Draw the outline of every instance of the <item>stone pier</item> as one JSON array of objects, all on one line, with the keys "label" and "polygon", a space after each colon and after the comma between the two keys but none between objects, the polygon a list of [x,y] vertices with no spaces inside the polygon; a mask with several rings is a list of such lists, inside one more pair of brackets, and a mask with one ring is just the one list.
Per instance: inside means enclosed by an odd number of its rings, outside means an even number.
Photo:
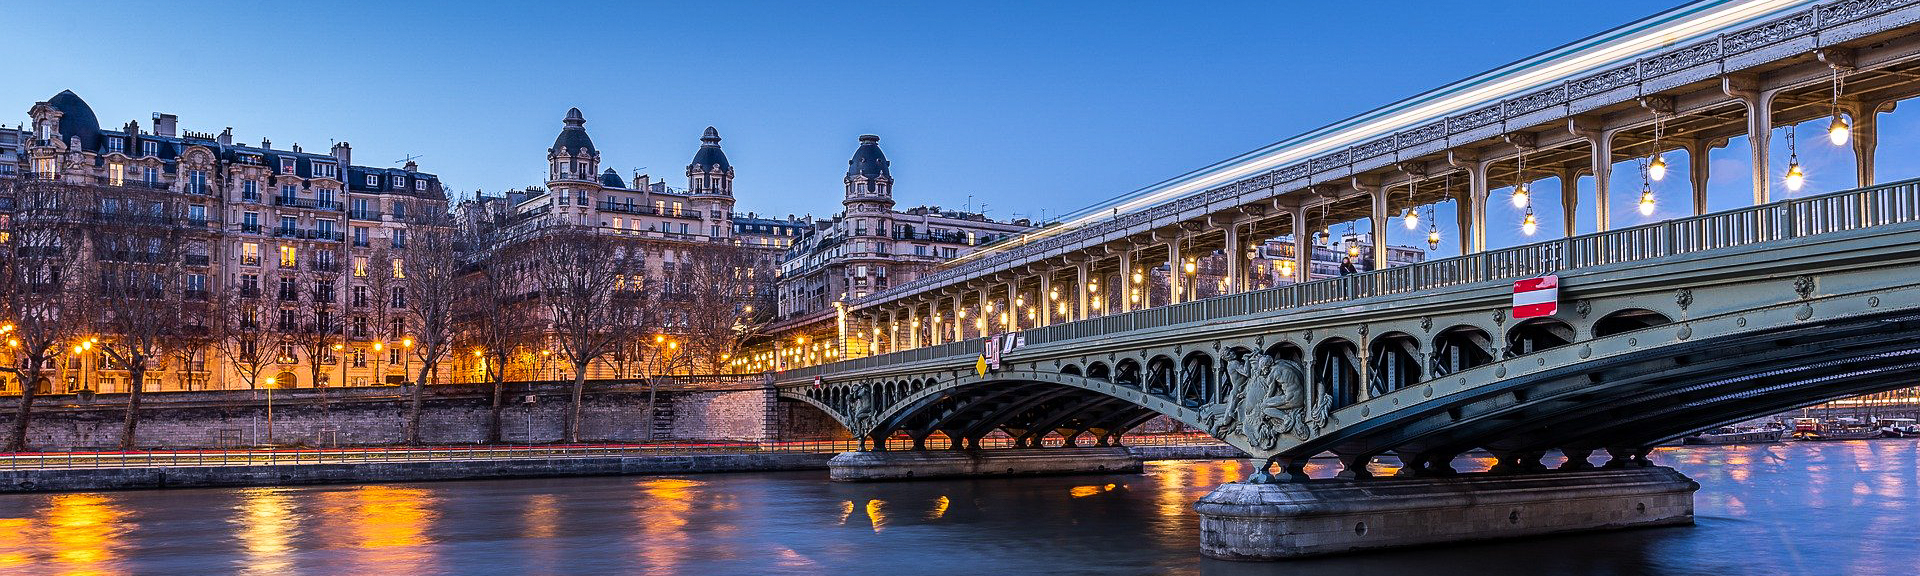
[{"label": "stone pier", "polygon": [[1201,548],[1206,557],[1231,560],[1273,560],[1405,546],[1650,526],[1693,524],[1693,495],[1699,484],[1668,467],[1555,472],[1520,475],[1468,475],[1440,478],[1388,478],[1358,481],[1322,480],[1281,484],[1230,483],[1221,486],[1194,504],[1201,518]]},{"label": "stone pier", "polygon": [[835,456],[828,463],[831,480],[850,482],[933,478],[1119,473],[1137,473],[1142,471],[1142,460],[1125,447],[1077,447],[1073,448],[998,449],[967,451],[947,450],[846,452]]}]

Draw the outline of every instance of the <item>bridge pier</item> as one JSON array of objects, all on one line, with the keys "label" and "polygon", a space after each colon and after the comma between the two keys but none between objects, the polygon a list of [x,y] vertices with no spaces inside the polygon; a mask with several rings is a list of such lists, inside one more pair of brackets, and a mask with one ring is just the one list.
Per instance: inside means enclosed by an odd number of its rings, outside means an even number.
[{"label": "bridge pier", "polygon": [[1221,485],[1194,505],[1200,517],[1202,554],[1226,560],[1277,560],[1385,548],[1651,526],[1688,525],[1693,524],[1693,495],[1699,484],[1669,467],[1642,467],[1507,475],[1475,474],[1446,477],[1393,478],[1369,480],[1319,480],[1285,483],[1230,483]]},{"label": "bridge pier", "polygon": [[829,460],[830,480],[852,482],[937,478],[1082,474],[1138,473],[1143,470],[1142,461],[1126,447],[1104,447],[1018,448],[1014,449],[865,452],[844,452]]}]

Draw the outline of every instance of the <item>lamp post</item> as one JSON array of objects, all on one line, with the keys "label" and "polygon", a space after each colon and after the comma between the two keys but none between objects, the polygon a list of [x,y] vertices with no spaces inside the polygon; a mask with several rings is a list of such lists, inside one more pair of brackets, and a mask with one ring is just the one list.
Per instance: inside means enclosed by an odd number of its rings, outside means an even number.
[{"label": "lamp post", "polygon": [[267,428],[266,439],[266,443],[270,445],[273,443],[274,430],[273,421],[273,392],[277,379],[276,377],[269,377],[265,380],[266,388],[266,422]]},{"label": "lamp post", "polygon": [[402,342],[403,349],[402,353],[403,367],[403,383],[407,383],[411,382],[410,362],[411,358],[411,351],[414,341],[411,337],[405,337]]}]

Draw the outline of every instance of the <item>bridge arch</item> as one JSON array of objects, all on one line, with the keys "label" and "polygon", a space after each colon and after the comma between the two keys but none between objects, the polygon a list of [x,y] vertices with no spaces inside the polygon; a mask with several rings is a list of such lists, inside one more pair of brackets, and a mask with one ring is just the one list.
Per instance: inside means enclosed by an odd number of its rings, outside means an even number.
[{"label": "bridge arch", "polygon": [[1289,360],[1298,363],[1305,364],[1305,353],[1299,345],[1287,340],[1280,340],[1266,348],[1265,353],[1270,356],[1279,359]]},{"label": "bridge arch", "polygon": [[1335,408],[1351,405],[1359,400],[1361,396],[1359,349],[1352,341],[1339,337],[1325,339],[1315,346],[1310,381],[1321,390],[1330,391]]},{"label": "bridge arch", "polygon": [[1212,393],[1216,386],[1215,377],[1217,370],[1214,358],[1205,351],[1194,351],[1185,355],[1181,362],[1179,386],[1174,395],[1174,400],[1183,406],[1197,407],[1213,401]]},{"label": "bridge arch", "polygon": [[1142,376],[1141,388],[1145,393],[1164,395],[1171,394],[1174,388],[1178,367],[1172,358],[1166,355],[1157,355],[1148,359],[1144,366],[1145,370]]},{"label": "bridge arch", "polygon": [[1440,331],[1433,339],[1433,352],[1428,363],[1430,377],[1439,377],[1474,368],[1493,361],[1493,350],[1492,341],[1487,331],[1479,327],[1471,325],[1455,325]]},{"label": "bridge arch", "polygon": [[1553,317],[1528,318],[1516,324],[1506,332],[1505,357],[1512,357],[1529,354],[1569,344],[1577,340],[1577,330],[1566,322]]},{"label": "bridge arch", "polygon": [[1075,375],[1083,375],[1083,371],[1078,365],[1072,364],[1067,364],[1061,367],[1060,371],[1062,374]]},{"label": "bridge arch", "polygon": [[[1004,432],[1020,447],[1036,447],[1052,432],[1074,445],[1083,436],[1091,437],[1097,445],[1113,445],[1123,433],[1162,414],[1189,426],[1200,427],[1196,408],[1181,405],[1173,398],[1083,376],[1041,371],[1005,371],[958,377],[917,390],[891,404],[879,407],[869,431],[849,426],[858,435],[883,436],[902,431],[915,440],[917,447],[923,447],[926,439],[942,433],[951,441],[951,448],[978,447],[981,439],[996,430]],[[845,425],[858,417],[830,410]]]},{"label": "bridge arch", "polygon": [[1422,381],[1421,354],[1421,345],[1418,339],[1409,333],[1398,331],[1390,331],[1375,337],[1369,345],[1369,372],[1372,378],[1373,393],[1377,395],[1406,387]]},{"label": "bridge arch", "polygon": [[1138,360],[1131,358],[1126,358],[1117,362],[1108,380],[1114,383],[1135,388],[1142,387],[1144,374],[1142,365]]},{"label": "bridge arch", "polygon": [[1596,320],[1591,329],[1592,337],[1599,338],[1636,330],[1667,324],[1673,322],[1667,315],[1657,311],[1641,308],[1625,308],[1607,314]]}]

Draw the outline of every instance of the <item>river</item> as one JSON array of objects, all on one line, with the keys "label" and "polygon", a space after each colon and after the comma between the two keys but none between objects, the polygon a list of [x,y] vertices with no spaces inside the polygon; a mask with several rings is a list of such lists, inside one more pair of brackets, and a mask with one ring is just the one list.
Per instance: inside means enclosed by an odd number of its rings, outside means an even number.
[{"label": "river", "polygon": [[1282,563],[1238,563],[1204,560],[1197,553],[1197,519],[1189,505],[1216,484],[1244,476],[1243,461],[1150,462],[1144,475],[907,482],[853,485],[828,483],[824,472],[446,482],[440,483],[16,495],[0,496],[0,574],[367,574],[397,576],[440,574],[685,574],[689,575],[1128,574],[1421,574],[1814,574],[1899,575],[1920,573],[1920,440],[1864,441],[1660,449],[1653,458],[1698,479],[1697,525],[1497,543],[1464,544]]}]

